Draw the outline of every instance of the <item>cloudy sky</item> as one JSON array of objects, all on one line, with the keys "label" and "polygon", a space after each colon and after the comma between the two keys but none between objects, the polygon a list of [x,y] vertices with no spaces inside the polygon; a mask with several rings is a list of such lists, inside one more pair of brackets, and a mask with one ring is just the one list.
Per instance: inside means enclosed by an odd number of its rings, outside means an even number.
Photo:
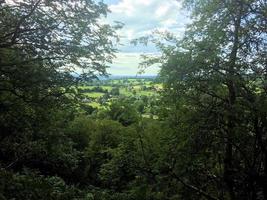
[{"label": "cloudy sky", "polygon": [[[183,34],[185,28],[185,24],[188,23],[187,13],[181,10],[181,0],[103,0],[108,5],[111,12],[106,19],[108,23],[112,23],[116,20],[125,24],[123,28],[118,33],[121,39],[119,48],[119,52],[114,62],[109,69],[108,72],[114,75],[136,75],[138,70],[138,65],[140,61],[140,54],[145,53],[156,53],[157,50],[154,48],[152,44],[146,47],[142,46],[134,46],[130,44],[130,40],[147,35],[156,30],[163,31],[170,31],[179,36]],[[158,71],[158,67],[152,67],[147,70],[146,71],[145,75],[156,75]]]}]

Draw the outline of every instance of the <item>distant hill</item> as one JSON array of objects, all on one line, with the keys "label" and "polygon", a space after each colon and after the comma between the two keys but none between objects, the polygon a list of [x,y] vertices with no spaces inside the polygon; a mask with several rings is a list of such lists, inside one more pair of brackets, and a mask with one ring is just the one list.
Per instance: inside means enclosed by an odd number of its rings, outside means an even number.
[{"label": "distant hill", "polygon": [[154,79],[158,76],[154,75],[134,75],[136,76],[132,75],[111,75],[107,77],[99,77],[100,80],[117,79],[127,79],[131,78],[140,79]]}]

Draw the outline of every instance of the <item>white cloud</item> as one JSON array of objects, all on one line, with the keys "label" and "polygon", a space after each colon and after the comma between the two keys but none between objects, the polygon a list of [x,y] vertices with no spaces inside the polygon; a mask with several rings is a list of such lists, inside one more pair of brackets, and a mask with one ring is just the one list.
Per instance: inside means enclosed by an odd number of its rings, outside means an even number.
[{"label": "white cloud", "polygon": [[170,7],[170,5],[168,4],[164,4],[162,5],[161,5],[157,8],[156,12],[156,16],[159,17],[157,18],[165,16],[168,11],[169,11]]},{"label": "white cloud", "polygon": [[134,36],[134,30],[132,29],[130,29],[126,31],[127,39],[130,40],[135,39],[133,38]]},{"label": "white cloud", "polygon": [[124,28],[118,32],[121,38],[121,43],[124,45],[120,47],[120,50],[125,52],[142,51],[156,51],[152,46],[144,48],[139,47],[139,49],[130,45],[130,40],[149,34],[155,30],[159,30],[170,31],[176,33],[177,35],[181,35],[188,20],[185,16],[181,11],[181,1],[173,0],[113,0],[109,0],[109,8],[111,11],[107,19],[110,24],[113,21],[119,21],[125,24]]},{"label": "white cloud", "polygon": [[[140,69],[139,68],[139,64],[141,61],[141,53],[117,53],[116,56],[117,57],[113,62],[107,72],[113,75],[133,75],[131,76],[137,75]],[[141,75],[157,75],[157,74],[159,71],[159,67],[155,65],[146,69],[144,74]]]},{"label": "white cloud", "polygon": [[[158,52],[154,45],[142,46],[143,45],[133,46],[130,44],[130,40],[151,34],[154,30],[165,31],[169,31],[175,33],[177,37],[182,35],[185,29],[185,25],[189,20],[181,10],[181,1],[177,0],[105,0],[108,4],[111,11],[105,22],[111,23],[115,21],[121,22],[125,24],[124,28],[118,31],[118,33],[121,39],[119,49],[120,52],[109,70],[110,74],[121,75],[135,75],[138,71],[138,66],[141,60],[140,55],[141,53]],[[159,68],[155,66],[150,68],[146,72],[146,74],[156,74]],[[132,52],[136,52],[136,54],[128,54]]]},{"label": "white cloud", "polygon": [[138,4],[145,5],[145,6],[149,6],[152,2],[152,0],[136,0],[135,2]]},{"label": "white cloud", "polygon": [[128,16],[132,16],[134,12],[135,9],[133,4],[132,4],[130,0],[124,0],[119,3],[115,5],[110,5],[109,8],[114,14],[126,14]]}]

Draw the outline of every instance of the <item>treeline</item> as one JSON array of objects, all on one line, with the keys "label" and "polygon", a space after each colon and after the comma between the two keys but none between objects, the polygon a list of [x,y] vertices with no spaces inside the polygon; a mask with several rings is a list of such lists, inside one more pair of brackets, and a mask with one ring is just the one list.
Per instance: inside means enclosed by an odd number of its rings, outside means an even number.
[{"label": "treeline", "polygon": [[80,88],[79,90],[83,93],[97,92],[104,93],[108,93],[108,90],[106,89],[101,88],[103,87],[97,86],[96,87],[90,88]]},{"label": "treeline", "polygon": [[[112,103],[104,112],[94,115],[87,114],[82,106],[78,86],[100,75],[106,75],[105,64],[113,58],[114,49],[115,29],[120,28],[120,24],[114,26],[98,24],[98,18],[108,13],[106,4],[89,1],[54,0],[0,1],[0,145],[0,199],[24,199],[30,200],[41,199],[150,200],[200,199],[219,200],[255,200],[267,199],[267,137],[266,36],[266,1],[256,0],[223,1],[215,0],[195,0],[185,1],[184,6],[192,12],[192,21],[183,38],[179,39],[169,33],[156,35],[136,41],[155,42],[162,52],[162,57],[148,59],[142,64],[149,65],[159,61],[161,65],[160,77],[164,86],[156,113],[158,119],[145,119],[130,101],[120,99]],[[78,76],[74,75],[77,70],[85,72]]]}]

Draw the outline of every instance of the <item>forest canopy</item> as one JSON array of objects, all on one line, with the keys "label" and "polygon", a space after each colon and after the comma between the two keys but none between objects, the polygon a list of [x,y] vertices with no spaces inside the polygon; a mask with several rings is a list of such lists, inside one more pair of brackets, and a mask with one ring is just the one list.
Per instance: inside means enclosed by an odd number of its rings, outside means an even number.
[{"label": "forest canopy", "polygon": [[102,22],[111,10],[102,1],[84,0],[1,0],[0,8],[0,199],[7,200],[11,199],[26,200],[44,199],[133,200],[180,200],[184,199],[233,200],[267,200],[267,29],[267,0],[188,0],[183,2],[184,9],[191,13],[191,21],[182,38],[172,33],[155,32],[151,35],[133,40],[135,44],[147,44],[151,42],[157,47],[160,56],[145,56],[140,69],[144,69],[156,63],[160,66],[159,77],[102,79],[98,77],[108,76],[107,69],[115,56],[117,42],[120,38],[117,30],[122,28],[122,23],[116,22],[112,24]]}]

